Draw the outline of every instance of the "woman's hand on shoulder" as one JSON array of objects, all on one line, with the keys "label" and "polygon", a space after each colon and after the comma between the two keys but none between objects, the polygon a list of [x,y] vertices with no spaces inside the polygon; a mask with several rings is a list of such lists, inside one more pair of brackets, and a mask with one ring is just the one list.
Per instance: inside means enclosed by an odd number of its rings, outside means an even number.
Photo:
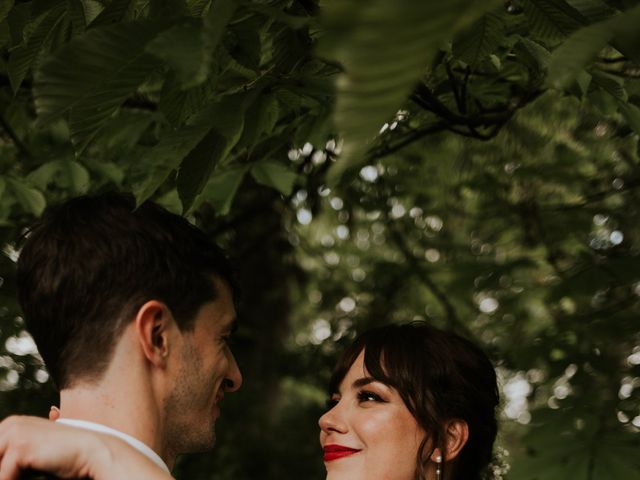
[{"label": "woman's hand on shoulder", "polygon": [[20,416],[11,416],[0,423],[0,480],[18,480],[21,472],[29,469],[48,473],[63,478],[90,478],[96,480],[105,480],[117,478],[132,478],[150,480],[168,480],[173,479],[147,458],[117,438],[55,423],[41,418]]}]

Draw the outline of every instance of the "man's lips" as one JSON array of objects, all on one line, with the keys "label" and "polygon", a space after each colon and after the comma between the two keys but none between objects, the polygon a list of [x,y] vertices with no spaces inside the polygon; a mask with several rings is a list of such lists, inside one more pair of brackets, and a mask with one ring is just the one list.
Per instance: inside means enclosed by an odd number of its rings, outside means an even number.
[{"label": "man's lips", "polygon": [[324,452],[323,457],[324,461],[326,462],[335,460],[358,453],[360,450],[347,447],[340,445],[336,445],[333,444],[324,446],[323,451]]}]

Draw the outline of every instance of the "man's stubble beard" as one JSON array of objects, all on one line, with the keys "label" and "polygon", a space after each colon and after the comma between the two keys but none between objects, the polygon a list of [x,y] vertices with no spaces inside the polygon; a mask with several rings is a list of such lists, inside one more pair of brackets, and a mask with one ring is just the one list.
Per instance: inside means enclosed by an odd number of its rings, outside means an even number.
[{"label": "man's stubble beard", "polygon": [[204,418],[196,419],[196,410],[209,398],[210,392],[202,389],[208,379],[198,373],[202,371],[200,367],[201,363],[196,351],[188,345],[182,353],[182,364],[174,387],[168,397],[164,411],[166,422],[167,443],[176,454],[205,452],[211,450],[216,442],[215,421],[212,411],[205,412]]}]

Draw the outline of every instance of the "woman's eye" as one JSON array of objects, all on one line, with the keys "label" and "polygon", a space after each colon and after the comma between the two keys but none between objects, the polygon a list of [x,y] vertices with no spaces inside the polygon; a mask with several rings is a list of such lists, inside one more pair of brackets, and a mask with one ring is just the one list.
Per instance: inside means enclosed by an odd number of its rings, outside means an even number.
[{"label": "woman's eye", "polygon": [[383,399],[378,395],[374,393],[369,391],[363,390],[358,393],[358,400],[361,402],[366,402],[370,401],[379,402],[383,402]]}]

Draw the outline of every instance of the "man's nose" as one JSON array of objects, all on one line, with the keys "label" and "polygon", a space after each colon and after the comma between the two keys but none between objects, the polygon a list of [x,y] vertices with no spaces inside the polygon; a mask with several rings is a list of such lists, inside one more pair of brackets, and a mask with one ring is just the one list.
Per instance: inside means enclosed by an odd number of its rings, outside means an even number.
[{"label": "man's nose", "polygon": [[229,354],[231,355],[230,364],[229,370],[225,379],[223,383],[225,392],[234,392],[238,390],[242,384],[243,380],[241,372],[233,354]]}]

